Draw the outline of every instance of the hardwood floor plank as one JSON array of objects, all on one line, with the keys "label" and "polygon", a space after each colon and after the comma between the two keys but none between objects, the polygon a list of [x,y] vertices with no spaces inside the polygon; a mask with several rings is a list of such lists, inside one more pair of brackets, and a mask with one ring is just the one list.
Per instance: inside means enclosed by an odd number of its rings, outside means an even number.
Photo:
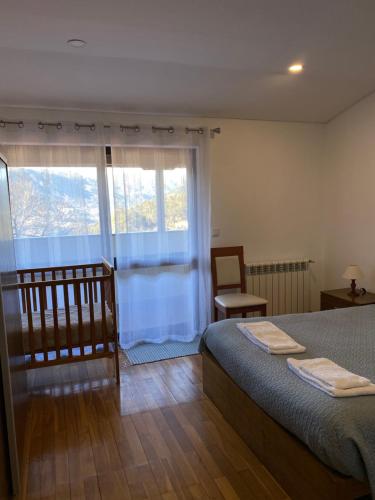
[{"label": "hardwood floor plank", "polygon": [[42,370],[29,376],[32,391],[30,413],[26,429],[26,476],[24,488],[24,499],[115,499],[206,499],[287,500],[285,493],[230,426],[202,391],[201,357],[197,355],[149,364],[128,367],[121,372],[121,387],[116,386],[112,377],[112,367],[103,360],[81,364]]},{"label": "hardwood floor plank", "polygon": [[172,483],[164,466],[161,459],[157,458],[158,459],[152,460],[149,463],[156,482],[158,486],[158,489],[161,495],[173,492],[173,488]]},{"label": "hardwood floor plank", "polygon": [[203,463],[194,451],[186,454],[187,458],[195,473],[203,490],[206,494],[205,498],[222,499],[223,497],[214,480],[210,475]]},{"label": "hardwood floor plank", "polygon": [[208,471],[211,477],[215,478],[220,477],[222,473],[215,461],[213,456],[204,444],[199,435],[196,431],[194,427],[190,425],[186,425],[185,429],[190,438],[196,452],[202,462]]},{"label": "hardwood floor plank", "polygon": [[127,500],[132,498],[124,470],[118,470],[116,471],[110,471],[98,474],[98,480],[100,496],[103,500]]},{"label": "hardwood floor plank", "polygon": [[84,495],[85,499],[90,500],[100,500],[102,497],[100,492],[98,479],[97,475],[92,477],[87,477],[83,482],[83,487]]},{"label": "hardwood floor plank", "polygon": [[149,464],[139,466],[126,468],[125,471],[130,490],[140,490],[141,486],[146,494],[146,498],[153,498],[160,497],[160,492],[158,486],[151,468]]},{"label": "hardwood floor plank", "polygon": [[140,465],[145,465],[148,461],[133,422],[130,416],[121,417],[121,427],[122,425],[124,439],[121,441],[117,439],[117,444],[121,457],[124,466],[133,465],[135,466]]},{"label": "hardwood floor plank", "polygon": [[215,480],[219,488],[223,495],[226,500],[239,500],[240,498],[236,493],[235,491],[228,480],[225,476],[221,476],[223,477],[216,478]]},{"label": "hardwood floor plank", "polygon": [[240,475],[234,468],[226,456],[223,452],[218,446],[214,446],[209,449],[214,459],[222,473],[227,479],[236,493],[240,498],[250,498],[255,500],[259,500],[253,496],[253,493],[246,482],[242,479]]}]

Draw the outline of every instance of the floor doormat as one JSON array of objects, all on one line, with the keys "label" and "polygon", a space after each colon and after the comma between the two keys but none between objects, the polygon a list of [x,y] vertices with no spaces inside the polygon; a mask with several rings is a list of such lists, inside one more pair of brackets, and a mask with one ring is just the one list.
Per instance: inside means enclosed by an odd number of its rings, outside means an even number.
[{"label": "floor doormat", "polygon": [[121,361],[121,365],[125,367],[130,365],[134,365],[153,362],[168,359],[198,354],[199,348],[200,336],[197,336],[192,342],[183,342],[171,341],[160,344],[144,343],[122,352]]}]

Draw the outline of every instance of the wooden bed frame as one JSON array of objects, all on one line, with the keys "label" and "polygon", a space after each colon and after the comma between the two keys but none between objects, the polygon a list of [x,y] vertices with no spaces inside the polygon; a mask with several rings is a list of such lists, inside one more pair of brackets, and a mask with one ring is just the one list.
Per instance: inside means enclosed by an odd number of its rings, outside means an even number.
[{"label": "wooden bed frame", "polygon": [[[119,368],[114,269],[104,258],[102,263],[17,270],[22,313],[27,314],[28,324],[28,338],[29,352],[25,353],[29,359],[27,367],[30,369],[107,357],[114,358],[116,382],[120,382]],[[47,309],[53,313],[53,346],[49,345],[47,337],[45,313]],[[71,325],[71,307],[76,305],[78,320],[78,342],[72,338]],[[36,313],[40,319],[40,331],[42,348],[36,348],[35,343],[35,334],[33,326],[33,317]],[[90,336],[89,341],[84,335],[83,326],[82,307],[88,308]],[[60,308],[64,309],[66,334],[62,340],[58,320],[58,312]],[[94,306],[98,303],[101,313],[100,323],[101,335],[97,336],[97,326],[94,320]],[[108,311],[110,311],[112,329],[108,332]]]},{"label": "wooden bed frame", "polygon": [[226,419],[285,490],[292,499],[301,500],[350,500],[370,494],[369,485],[337,473],[325,465],[297,438],[291,434],[269,416],[237,385],[221,367],[211,353],[207,349],[202,353],[203,363],[203,388],[205,393],[214,403]]}]

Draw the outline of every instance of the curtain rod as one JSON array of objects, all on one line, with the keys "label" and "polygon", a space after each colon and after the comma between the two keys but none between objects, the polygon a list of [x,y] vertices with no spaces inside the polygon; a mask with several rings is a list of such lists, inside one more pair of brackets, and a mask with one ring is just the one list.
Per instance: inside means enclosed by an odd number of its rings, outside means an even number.
[{"label": "curtain rod", "polygon": [[[53,127],[59,130],[63,129],[63,122],[46,122],[40,121],[36,124],[41,131],[47,127]],[[95,131],[97,127],[95,123],[80,123],[74,122],[74,129],[78,131],[83,128],[91,131]],[[141,127],[138,125],[125,125],[119,124],[120,132],[133,131],[137,133],[141,131]],[[24,121],[14,121],[0,120],[0,127],[4,128],[9,125],[15,125],[19,128],[24,128]],[[175,128],[172,126],[163,127],[159,126],[152,126],[152,132],[155,133],[160,131],[172,134],[175,132]],[[204,135],[204,127],[199,127],[193,128],[189,127],[185,127],[185,134],[194,133],[201,135]],[[214,138],[216,134],[221,134],[221,127],[217,127],[210,129],[210,137]],[[112,128],[112,125],[104,124],[103,128]]]}]

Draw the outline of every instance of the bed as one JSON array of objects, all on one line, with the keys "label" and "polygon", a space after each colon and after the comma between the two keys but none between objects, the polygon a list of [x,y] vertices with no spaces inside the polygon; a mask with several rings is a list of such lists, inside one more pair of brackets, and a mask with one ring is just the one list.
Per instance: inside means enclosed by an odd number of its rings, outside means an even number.
[{"label": "bed", "polygon": [[113,358],[117,383],[119,383],[119,370],[114,269],[105,259],[100,263],[18,270],[18,284],[21,307],[23,345],[27,360],[27,367],[31,369],[60,364],[84,361],[106,357]]},{"label": "bed", "polygon": [[[343,499],[358,498],[369,493],[370,489],[375,493],[375,396],[363,396],[356,398],[332,398],[301,380],[287,368],[286,355],[272,356],[262,351],[246,339],[236,328],[237,318],[214,323],[208,327],[201,341],[201,350],[203,357],[203,385],[206,393],[293,499]],[[327,357],[350,370],[375,381],[375,305],[303,314],[287,315],[268,318],[307,348],[306,353],[293,356],[298,358]]]}]

